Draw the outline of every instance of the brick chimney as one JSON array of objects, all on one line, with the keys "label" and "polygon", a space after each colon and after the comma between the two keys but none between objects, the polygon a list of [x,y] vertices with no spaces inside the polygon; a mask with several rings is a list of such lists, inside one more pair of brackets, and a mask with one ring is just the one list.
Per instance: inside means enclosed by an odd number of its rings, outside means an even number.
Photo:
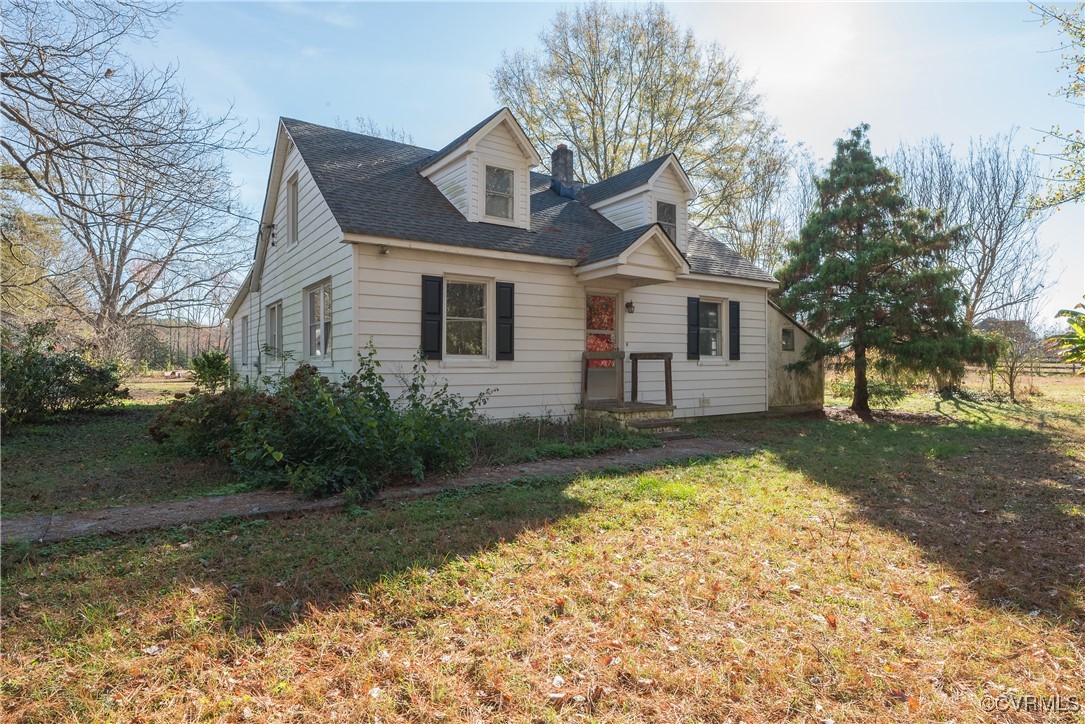
[{"label": "brick chimney", "polygon": [[551,161],[552,179],[551,186],[554,191],[565,198],[574,198],[573,151],[563,143],[558,145],[551,155]]}]

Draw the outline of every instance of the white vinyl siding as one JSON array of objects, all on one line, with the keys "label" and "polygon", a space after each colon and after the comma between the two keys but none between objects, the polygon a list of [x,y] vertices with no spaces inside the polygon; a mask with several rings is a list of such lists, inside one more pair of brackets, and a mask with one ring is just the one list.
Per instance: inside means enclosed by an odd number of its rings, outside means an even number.
[{"label": "white vinyl siding", "polygon": [[[504,124],[500,124],[477,141],[474,153],[470,154],[471,198],[472,213],[467,217],[471,220],[530,228],[530,189],[528,161],[513,135]],[[513,212],[510,220],[486,215],[486,165],[510,170],[514,173]]]},{"label": "white vinyl siding", "polygon": [[655,222],[660,220],[657,215],[658,203],[662,202],[676,205],[676,226],[674,242],[678,248],[684,251],[687,247],[688,209],[685,191],[680,182],[676,172],[668,165],[654,182],[651,189],[649,209],[651,215],[650,222]]},{"label": "white vinyl siding", "polygon": [[[425,274],[449,278],[482,276],[516,284],[516,361],[489,361],[482,367],[457,367],[455,359],[429,363],[430,374],[449,383],[450,389],[470,399],[487,388],[496,388],[482,412],[494,418],[508,418],[520,415],[572,415],[580,399],[581,360],[585,342],[585,286],[577,282],[567,267],[486,258],[418,249],[391,248],[388,255],[380,255],[376,243],[357,245],[357,335],[360,342],[374,341],[390,390],[398,386],[397,373],[408,370],[420,344],[421,278]],[[767,398],[765,317],[768,298],[764,289],[722,282],[682,280],[672,283],[641,287],[619,294],[620,338],[624,352],[672,351],[676,415],[681,417],[765,411]],[[724,356],[704,362],[686,360],[686,299],[691,296],[741,302],[742,360],[728,361]],[[639,381],[641,399],[650,402],[664,401],[662,366],[643,364]],[[635,314],[624,313],[626,301],[635,302]],[[625,392],[629,391],[629,367],[627,363]],[[725,304],[721,307],[722,325],[726,324]]]},{"label": "white vinyl siding", "polygon": [[431,180],[441,192],[457,209],[463,215],[467,217],[469,213],[469,166],[465,155],[460,160],[441,169],[432,176]]},{"label": "white vinyl siding", "polygon": [[597,211],[617,226],[623,229],[629,229],[649,223],[646,206],[647,192],[643,192],[611,203],[594,206]]},{"label": "white vinyl siding", "polygon": [[[303,303],[303,291],[326,279],[331,281],[332,323],[328,354],[323,363],[353,371],[356,363],[352,300],[354,291],[353,248],[342,241],[342,233],[297,150],[291,146],[286,156],[280,183],[274,191],[276,199],[273,221],[277,230],[288,228],[288,186],[291,179],[297,179],[299,235],[301,242],[293,245],[280,242],[266,258],[259,289],[248,292],[235,317],[249,315],[255,320],[262,319],[266,304],[282,299],[282,350],[293,358],[284,365],[273,364],[274,371],[292,372],[296,365],[305,361],[307,331]],[[253,324],[253,349],[259,349],[267,340],[266,327]]]}]

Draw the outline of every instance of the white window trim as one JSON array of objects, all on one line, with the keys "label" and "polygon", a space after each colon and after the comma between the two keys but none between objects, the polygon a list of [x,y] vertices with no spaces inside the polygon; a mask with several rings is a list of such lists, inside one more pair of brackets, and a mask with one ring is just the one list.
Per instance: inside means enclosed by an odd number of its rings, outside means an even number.
[{"label": "white window trim", "polygon": [[310,293],[327,286],[332,297],[332,303],[334,308],[334,292],[331,278],[329,277],[302,289],[303,324],[302,357],[314,366],[330,366],[332,362],[334,334],[334,309],[330,320],[321,320],[322,323],[326,321],[331,322],[331,327],[328,333],[326,343],[327,355],[310,355],[310,328],[311,324],[309,298]]},{"label": "white window trim", "polygon": [[[461,275],[444,275],[442,287],[442,348],[444,352],[439,363],[439,367],[496,367],[495,353],[496,341],[496,286],[494,278],[476,277]],[[485,290],[485,339],[486,351],[484,355],[457,355],[448,353],[447,324],[449,316],[447,298],[449,283],[470,283],[483,285]]]},{"label": "white window trim", "polygon": [[289,178],[286,185],[286,228],[287,244],[292,245],[298,243],[300,236],[299,210],[300,204],[299,193],[298,172],[294,172]]},{"label": "white window trim", "polygon": [[720,355],[699,355],[698,366],[728,366],[730,362],[729,357],[729,337],[728,333],[729,327],[729,299],[717,297],[698,297],[699,301],[720,305],[720,311],[719,315],[720,349]]},{"label": "white window trim", "polygon": [[[480,155],[478,159],[478,197],[479,201],[478,218],[483,222],[521,228],[525,225],[520,218],[519,207],[522,193],[520,187],[523,174],[521,169],[516,167],[510,168],[504,160]],[[495,217],[486,214],[486,166],[498,168],[511,171],[513,175],[512,218]]]},{"label": "white window trim", "polygon": [[[283,300],[280,299],[275,302],[265,306],[266,343],[274,354],[281,356],[284,349],[282,337],[283,322],[282,318],[283,310]],[[274,326],[272,325],[271,314],[272,310],[276,310],[276,318]],[[273,345],[271,340],[274,334],[277,344]]]}]

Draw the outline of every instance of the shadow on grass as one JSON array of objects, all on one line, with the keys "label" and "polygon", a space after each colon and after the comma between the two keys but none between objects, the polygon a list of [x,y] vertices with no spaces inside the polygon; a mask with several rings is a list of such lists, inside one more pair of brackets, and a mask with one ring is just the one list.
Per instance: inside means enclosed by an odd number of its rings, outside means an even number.
[{"label": "shadow on grass", "polygon": [[802,422],[780,424],[782,429],[792,428],[784,445],[768,439],[763,443],[789,468],[800,471],[817,483],[841,491],[855,502],[859,517],[913,541],[929,557],[955,569],[984,604],[1055,618],[1085,619],[1085,613],[1078,602],[1085,575],[1085,481],[1066,453],[1041,432],[983,422],[969,425],[876,423],[863,424],[808,418]]},{"label": "shadow on grass", "polygon": [[[262,638],[264,633],[288,629],[304,619],[312,608],[326,610],[348,605],[356,593],[366,593],[377,584],[394,587],[437,576],[451,577],[449,589],[462,591],[456,570],[480,564],[467,559],[524,533],[590,509],[587,503],[566,493],[572,477],[449,492],[425,499],[381,504],[350,514],[312,515],[295,519],[240,521],[235,519],[119,539],[90,538],[42,548],[35,553],[36,562],[18,567],[6,576],[7,591],[19,588],[21,579],[39,580],[43,570],[58,581],[48,587],[48,601],[39,593],[34,614],[72,629],[57,632],[58,640],[70,640],[85,632],[78,627],[95,620],[110,622],[117,613],[144,607],[154,598],[157,606],[185,611],[187,591],[218,591],[216,616],[224,626],[245,637]],[[91,601],[106,609],[74,617],[63,611],[73,601]],[[17,597],[4,596],[4,616],[20,616]],[[409,627],[412,622],[403,620],[395,625]]]}]

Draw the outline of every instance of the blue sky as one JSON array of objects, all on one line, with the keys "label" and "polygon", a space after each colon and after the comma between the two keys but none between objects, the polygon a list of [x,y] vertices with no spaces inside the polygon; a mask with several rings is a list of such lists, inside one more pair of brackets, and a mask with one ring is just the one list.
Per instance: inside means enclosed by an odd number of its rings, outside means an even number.
[{"label": "blue sky", "polygon": [[[1018,128],[1018,142],[1035,148],[1051,123],[1080,128],[1083,111],[1052,95],[1060,83],[1055,28],[1041,26],[1024,3],[667,3],[679,24],[692,27],[701,41],[717,41],[736,56],[747,75],[756,78],[766,111],[777,118],[788,140],[804,142],[820,159],[831,157],[833,141],[859,122],[869,122],[876,153],[935,134],[961,147],[972,136],[989,136]],[[538,35],[562,3],[244,3],[185,3],[155,42],[132,49],[139,61],[178,65],[189,94],[208,112],[222,111],[233,103],[236,115],[248,121],[262,147],[270,147],[279,115],[332,125],[338,117],[370,116],[380,124],[405,128],[419,145],[437,149],[496,108],[488,76],[505,52],[536,45]],[[1042,226],[1042,243],[1055,249],[1045,315],[1078,302],[1085,291],[1085,205],[1064,208]],[[262,203],[269,163],[267,155],[230,159],[246,202],[255,210]]]}]

